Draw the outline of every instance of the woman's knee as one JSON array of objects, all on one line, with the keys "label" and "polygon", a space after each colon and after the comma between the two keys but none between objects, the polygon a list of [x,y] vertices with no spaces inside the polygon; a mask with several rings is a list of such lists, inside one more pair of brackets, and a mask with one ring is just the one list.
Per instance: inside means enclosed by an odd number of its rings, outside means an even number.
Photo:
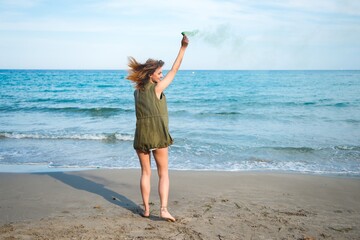
[{"label": "woman's knee", "polygon": [[141,167],[141,170],[142,176],[151,176],[151,162],[150,153],[148,152],[137,151],[137,152],[139,159]]},{"label": "woman's knee", "polygon": [[151,168],[142,168],[141,171],[142,176],[149,177],[151,177],[151,172],[152,174]]}]

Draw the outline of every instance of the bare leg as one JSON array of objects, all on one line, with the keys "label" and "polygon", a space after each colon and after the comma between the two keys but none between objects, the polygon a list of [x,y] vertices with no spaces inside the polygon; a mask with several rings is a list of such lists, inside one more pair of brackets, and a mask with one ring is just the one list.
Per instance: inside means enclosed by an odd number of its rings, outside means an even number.
[{"label": "bare leg", "polygon": [[140,188],[142,196],[144,207],[144,211],[143,216],[147,218],[150,214],[150,209],[149,202],[151,186],[150,184],[151,176],[151,159],[150,154],[149,152],[145,153],[137,150],[137,152],[141,166],[141,171]]},{"label": "bare leg", "polygon": [[160,211],[160,217],[170,221],[175,221],[175,220],[168,211],[167,209],[169,192],[169,184],[168,163],[168,148],[166,147],[167,148],[162,148],[154,150],[153,153],[157,165],[157,169],[159,178],[158,188],[160,199],[161,208]]}]

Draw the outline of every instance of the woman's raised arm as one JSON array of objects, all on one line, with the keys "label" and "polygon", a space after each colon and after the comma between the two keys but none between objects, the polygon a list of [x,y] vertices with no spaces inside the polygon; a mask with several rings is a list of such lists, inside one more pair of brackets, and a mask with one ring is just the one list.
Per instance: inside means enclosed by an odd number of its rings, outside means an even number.
[{"label": "woman's raised arm", "polygon": [[161,81],[157,83],[156,87],[155,88],[156,94],[160,96],[160,95],[170,84],[173,80],[176,74],[180,67],[186,49],[188,45],[189,41],[186,35],[184,35],[181,42],[181,46],[178,54],[175,60],[171,69]]}]

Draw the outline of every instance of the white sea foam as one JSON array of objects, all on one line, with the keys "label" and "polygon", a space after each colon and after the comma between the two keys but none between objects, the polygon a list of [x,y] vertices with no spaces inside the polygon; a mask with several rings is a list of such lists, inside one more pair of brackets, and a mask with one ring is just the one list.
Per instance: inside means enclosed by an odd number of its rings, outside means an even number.
[{"label": "white sea foam", "polygon": [[36,132],[32,133],[12,133],[7,132],[3,133],[0,133],[0,138],[23,139],[61,139],[84,140],[98,140],[109,141],[113,140],[124,141],[130,141],[134,140],[132,135],[117,133],[113,133],[109,134],[105,133],[40,133]]}]

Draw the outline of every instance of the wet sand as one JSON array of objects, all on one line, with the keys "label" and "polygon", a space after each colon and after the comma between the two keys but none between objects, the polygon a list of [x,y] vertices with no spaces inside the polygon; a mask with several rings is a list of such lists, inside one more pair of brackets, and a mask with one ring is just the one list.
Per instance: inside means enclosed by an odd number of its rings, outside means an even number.
[{"label": "wet sand", "polygon": [[101,170],[23,174],[13,173],[0,173],[0,239],[360,239],[360,178],[346,178],[280,173],[267,173],[171,171],[171,189],[169,203],[169,211],[178,219],[174,224],[159,219],[159,202],[157,192],[157,174],[153,171],[151,201],[151,217],[147,219],[140,216],[141,208],[141,197],[139,189],[139,170]]}]

